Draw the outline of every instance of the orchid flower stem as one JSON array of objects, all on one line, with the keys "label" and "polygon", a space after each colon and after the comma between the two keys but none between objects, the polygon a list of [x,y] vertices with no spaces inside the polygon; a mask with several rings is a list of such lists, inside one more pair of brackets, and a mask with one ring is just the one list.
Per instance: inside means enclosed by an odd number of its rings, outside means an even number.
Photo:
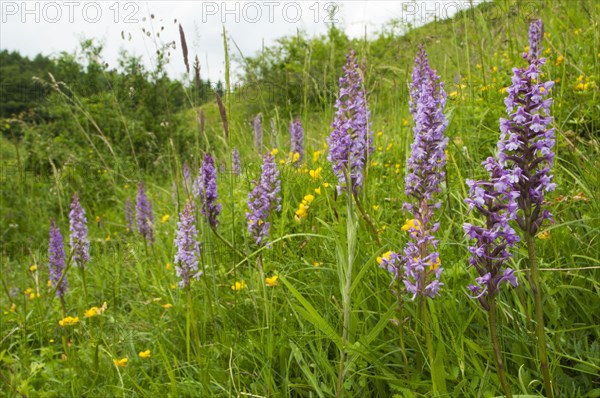
[{"label": "orchid flower stem", "polygon": [[506,398],[512,398],[512,393],[506,376],[505,369],[502,357],[500,342],[497,331],[498,326],[497,323],[497,318],[496,297],[490,297],[488,301],[489,305],[488,324],[497,367],[497,374]]}]

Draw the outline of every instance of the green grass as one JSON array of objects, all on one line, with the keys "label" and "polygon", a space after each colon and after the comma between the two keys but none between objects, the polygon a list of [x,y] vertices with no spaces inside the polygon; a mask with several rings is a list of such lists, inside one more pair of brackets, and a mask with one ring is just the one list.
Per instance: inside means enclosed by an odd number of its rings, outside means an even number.
[{"label": "green grass", "polygon": [[[26,157],[18,142],[2,138],[2,159],[7,165],[2,176],[2,282],[0,336],[0,392],[7,397],[122,396],[214,396],[335,397],[340,371],[344,396],[401,397],[434,397],[430,371],[434,368],[440,397],[491,397],[501,395],[485,314],[467,292],[475,271],[467,269],[468,250],[461,224],[474,216],[467,213],[465,179],[484,175],[480,162],[494,152],[499,133],[498,120],[504,113],[502,88],[510,84],[511,68],[525,63],[520,55],[526,42],[527,23],[524,17],[491,19],[490,6],[485,4],[454,18],[409,31],[406,36],[359,43],[359,51],[367,56],[371,107],[376,147],[360,200],[379,230],[379,245],[351,201],[334,195],[335,180],[324,149],[334,108],[318,113],[298,108],[307,134],[307,170],[323,169],[318,179],[289,165],[281,165],[283,208],[271,221],[272,248],[257,252],[245,230],[246,199],[261,163],[252,146],[251,121],[254,104],[229,98],[231,145],[240,148],[245,172],[238,178],[226,173],[218,176],[220,202],[224,206],[218,231],[247,255],[242,259],[221,243],[200,218],[198,239],[202,244],[202,278],[192,284],[188,297],[178,284],[173,264],[176,223],[185,200],[180,169],[185,159],[197,167],[200,150],[183,159],[176,144],[162,149],[151,173],[138,170],[132,173],[117,159],[107,167],[91,152],[85,167],[71,162],[56,166],[50,177],[28,173],[16,159]],[[544,225],[549,239],[538,242],[550,369],[559,391],[557,397],[600,397],[600,282],[600,180],[598,174],[600,149],[599,64],[599,6],[593,1],[536,3],[546,26],[547,78],[561,79],[552,92],[557,141],[554,175],[558,190],[547,198],[556,222]],[[433,67],[439,71],[450,95],[446,109],[449,119],[448,178],[439,215],[440,258],[444,267],[442,296],[428,301],[434,353],[430,360],[416,303],[407,294],[393,295],[390,275],[378,267],[376,257],[389,250],[401,251],[409,238],[400,228],[408,214],[402,211],[405,166],[412,133],[405,89],[391,90],[406,84],[418,42],[425,42]],[[542,384],[536,350],[533,300],[525,275],[528,250],[519,245],[513,260],[520,284],[516,289],[503,288],[498,301],[499,333],[509,382],[516,397],[541,396]],[[92,259],[86,269],[87,301],[79,271],[71,267],[66,301],[67,315],[80,317],[76,325],[61,328],[62,308],[47,286],[47,240],[49,217],[55,217],[68,242],[68,207],[73,191],[79,191],[89,221]],[[141,237],[126,232],[124,213],[126,197],[135,198],[139,178],[143,178],[154,206],[156,244],[146,247]],[[229,153],[216,104],[204,105],[208,138],[218,162],[229,164]],[[278,161],[286,158],[288,115],[263,108],[265,139],[268,143],[268,117],[278,117]],[[306,193],[316,195],[305,220],[296,222],[293,214]],[[196,108],[178,116],[187,122],[191,144],[197,127]],[[265,276],[279,275],[277,286],[266,287],[255,265],[260,255]],[[85,310],[107,303],[104,314],[86,319]],[[116,367],[113,359],[128,358],[126,367]],[[243,280],[247,287],[236,292],[231,286]],[[141,359],[137,353],[150,349],[151,358]],[[498,7],[516,7],[512,2],[497,2]],[[588,89],[577,88],[581,82],[588,82]],[[382,50],[393,44],[394,54]],[[313,161],[313,151],[324,152]]]}]

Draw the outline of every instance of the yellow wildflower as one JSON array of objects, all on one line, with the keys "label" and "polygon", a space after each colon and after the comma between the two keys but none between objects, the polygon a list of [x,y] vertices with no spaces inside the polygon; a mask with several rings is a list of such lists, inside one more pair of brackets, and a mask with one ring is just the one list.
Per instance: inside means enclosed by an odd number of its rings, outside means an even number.
[{"label": "yellow wildflower", "polygon": [[280,151],[276,148],[273,148],[271,151],[271,155],[274,156],[276,156],[279,152]]},{"label": "yellow wildflower", "polygon": [[407,231],[412,228],[413,229],[417,231],[419,231],[420,227],[420,223],[419,221],[415,219],[410,219],[412,220],[406,220],[405,224],[401,227],[402,232],[403,231]]},{"label": "yellow wildflower", "polygon": [[560,66],[563,62],[564,61],[564,57],[561,55],[559,55],[556,60],[555,65],[556,66]]},{"label": "yellow wildflower", "polygon": [[29,299],[32,300],[33,300],[37,297],[38,297],[40,296],[35,294],[37,293],[30,293],[29,295]]},{"label": "yellow wildflower", "polygon": [[431,271],[435,271],[441,264],[439,257],[433,262],[428,262],[429,264],[429,270]]},{"label": "yellow wildflower", "polygon": [[272,277],[267,277],[265,280],[267,286],[272,287],[276,286],[277,285],[277,281],[278,277],[277,275],[273,275]]},{"label": "yellow wildflower", "polygon": [[170,263],[166,263],[165,269],[166,268],[167,270],[171,270],[172,268],[172,264]]},{"label": "yellow wildflower", "polygon": [[310,204],[314,199],[314,196],[310,194],[306,194],[308,195],[305,195],[303,199]]},{"label": "yellow wildflower", "polygon": [[174,306],[170,303],[164,303],[166,304],[162,304],[161,306],[166,309],[172,308]]},{"label": "yellow wildflower", "polygon": [[30,272],[34,272],[37,271],[37,267],[38,268],[36,264],[34,264],[29,267]]},{"label": "yellow wildflower", "polygon": [[168,221],[170,217],[170,215],[168,214],[166,214],[162,216],[161,221],[163,223],[169,222]]},{"label": "yellow wildflower", "polygon": [[449,95],[452,99],[453,98],[458,96],[458,92],[457,91],[453,91],[449,93]]},{"label": "yellow wildflower", "polygon": [[381,137],[383,134],[382,130],[381,132],[380,130],[377,134],[378,137]]},{"label": "yellow wildflower", "polygon": [[59,325],[64,327],[67,326],[71,326],[77,324],[79,321],[79,317],[74,317],[68,316],[63,319],[59,321]]},{"label": "yellow wildflower", "polygon": [[150,358],[151,354],[151,350],[148,349],[148,350],[143,351],[138,353],[138,354],[141,359],[145,359]]},{"label": "yellow wildflower", "polygon": [[327,182],[325,182],[321,185],[326,188],[329,187],[330,184]]},{"label": "yellow wildflower", "polygon": [[407,119],[403,118],[402,121],[402,126],[407,126],[409,123]]},{"label": "yellow wildflower", "polygon": [[294,163],[298,161],[300,157],[300,154],[298,152],[294,152],[292,155],[292,162]]},{"label": "yellow wildflower", "polygon": [[110,235],[107,235],[105,239],[105,241],[110,241],[111,239]]},{"label": "yellow wildflower", "polygon": [[52,287],[52,282],[53,281],[49,280],[47,282],[47,287],[50,288]]},{"label": "yellow wildflower", "polygon": [[546,231],[539,232],[536,236],[538,238],[542,240],[546,240],[549,239],[549,231],[546,230]]},{"label": "yellow wildflower", "polygon": [[320,178],[320,173],[322,169],[323,168],[319,167],[318,168],[314,170],[310,170],[309,173],[310,177],[314,178],[312,179],[316,179]]},{"label": "yellow wildflower", "polygon": [[231,289],[235,291],[239,291],[246,288],[246,283],[243,281],[240,282],[236,281],[234,285],[231,286]]},{"label": "yellow wildflower", "polygon": [[98,223],[101,221],[101,217],[100,216],[96,216],[95,220],[97,224]]},{"label": "yellow wildflower", "polygon": [[318,161],[319,158],[321,154],[321,151],[317,151],[319,150],[313,152],[312,159],[313,163]]},{"label": "yellow wildflower", "polygon": [[378,256],[376,260],[379,265],[381,265],[383,261],[383,259],[388,260],[389,260],[392,253],[394,252],[390,251],[389,251],[381,255],[380,257]]},{"label": "yellow wildflower", "polygon": [[282,165],[286,164],[285,163],[285,160],[284,159],[280,159],[279,163]]},{"label": "yellow wildflower", "polygon": [[10,311],[14,313],[15,312],[16,312],[17,305],[14,303],[12,303],[10,309]]},{"label": "yellow wildflower", "polygon": [[87,318],[90,318],[96,316],[100,314],[99,311],[98,307],[92,306],[94,307],[92,307],[84,312],[84,316]]},{"label": "yellow wildflower", "polygon": [[321,195],[321,188],[319,187],[317,188],[315,188],[314,191],[317,195]]},{"label": "yellow wildflower", "polygon": [[126,366],[128,362],[128,358],[124,357],[126,358],[117,359],[113,359],[113,363],[118,367],[122,367],[121,368]]},{"label": "yellow wildflower", "polygon": [[319,265],[323,264],[315,260],[314,262],[313,260],[313,266],[316,267],[321,266]]},{"label": "yellow wildflower", "polygon": [[24,294],[26,295],[30,295],[33,291],[33,289],[31,288],[27,288],[26,290],[25,288]]},{"label": "yellow wildflower", "polygon": [[373,205],[372,207],[374,211],[378,211],[380,207],[380,205]]},{"label": "yellow wildflower", "polygon": [[393,144],[392,143],[388,143],[388,146],[387,144],[386,150],[388,150],[389,151],[392,147]]}]

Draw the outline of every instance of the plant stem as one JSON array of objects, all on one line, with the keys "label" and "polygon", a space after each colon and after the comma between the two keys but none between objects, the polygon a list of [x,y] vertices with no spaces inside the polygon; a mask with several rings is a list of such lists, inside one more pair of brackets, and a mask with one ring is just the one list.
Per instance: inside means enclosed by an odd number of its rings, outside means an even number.
[{"label": "plant stem", "polygon": [[437,377],[435,377],[434,356],[434,351],[432,338],[431,331],[431,324],[427,304],[426,297],[422,295],[419,298],[419,304],[421,307],[421,319],[423,326],[423,330],[425,335],[426,345],[428,353],[428,359],[431,376],[433,392],[434,396],[439,394],[439,387],[437,384]]},{"label": "plant stem", "polygon": [[190,287],[189,284],[186,288],[187,303],[186,308],[186,349],[187,361],[190,362],[191,360],[191,337],[190,333],[191,325],[191,296]]},{"label": "plant stem", "polygon": [[490,335],[492,340],[492,344],[494,351],[497,368],[497,372],[503,391],[507,398],[512,398],[512,393],[506,377],[504,365],[502,358],[500,343],[497,331],[497,322],[496,301],[496,297],[489,297],[489,315],[488,319]]},{"label": "plant stem", "polygon": [[529,280],[534,299],[536,326],[536,332],[539,354],[540,365],[546,394],[548,398],[554,398],[552,384],[552,380],[550,374],[545,338],[544,315],[543,311],[541,290],[539,274],[539,266],[537,258],[534,237],[527,230],[525,234],[528,253],[530,270],[529,271]]}]

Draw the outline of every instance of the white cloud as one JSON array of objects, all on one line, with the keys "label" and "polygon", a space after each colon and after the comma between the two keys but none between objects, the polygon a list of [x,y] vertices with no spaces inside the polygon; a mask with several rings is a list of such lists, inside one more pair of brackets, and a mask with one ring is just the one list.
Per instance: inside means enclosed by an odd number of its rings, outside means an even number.
[{"label": "white cloud", "polygon": [[[34,56],[39,53],[47,55],[58,55],[61,51],[73,52],[82,38],[94,38],[104,44],[104,58],[111,65],[116,65],[120,48],[142,57],[147,65],[152,65],[158,45],[175,40],[178,49],[171,51],[170,63],[167,67],[169,75],[179,77],[185,71],[179,42],[178,23],[182,24],[186,34],[191,64],[195,55],[199,56],[203,76],[215,80],[222,79],[224,68],[222,25],[226,27],[228,33],[245,55],[253,55],[264,46],[269,46],[279,37],[296,33],[299,28],[312,35],[325,33],[328,29],[326,8],[332,6],[333,2],[301,1],[252,1],[236,2],[214,1],[159,1],[139,2],[129,1],[117,2],[57,1],[43,2],[1,1],[0,6],[0,49],[16,50],[28,56]],[[340,7],[334,18],[342,23],[350,37],[362,37],[367,29],[367,34],[371,34],[393,18],[409,22],[415,19],[444,11],[444,2],[428,0],[419,2],[369,1],[350,1],[334,2]],[[230,51],[238,53],[232,41]],[[152,32],[149,38],[141,29]],[[121,31],[127,39],[122,41]],[[160,31],[160,38],[155,37]]]}]

